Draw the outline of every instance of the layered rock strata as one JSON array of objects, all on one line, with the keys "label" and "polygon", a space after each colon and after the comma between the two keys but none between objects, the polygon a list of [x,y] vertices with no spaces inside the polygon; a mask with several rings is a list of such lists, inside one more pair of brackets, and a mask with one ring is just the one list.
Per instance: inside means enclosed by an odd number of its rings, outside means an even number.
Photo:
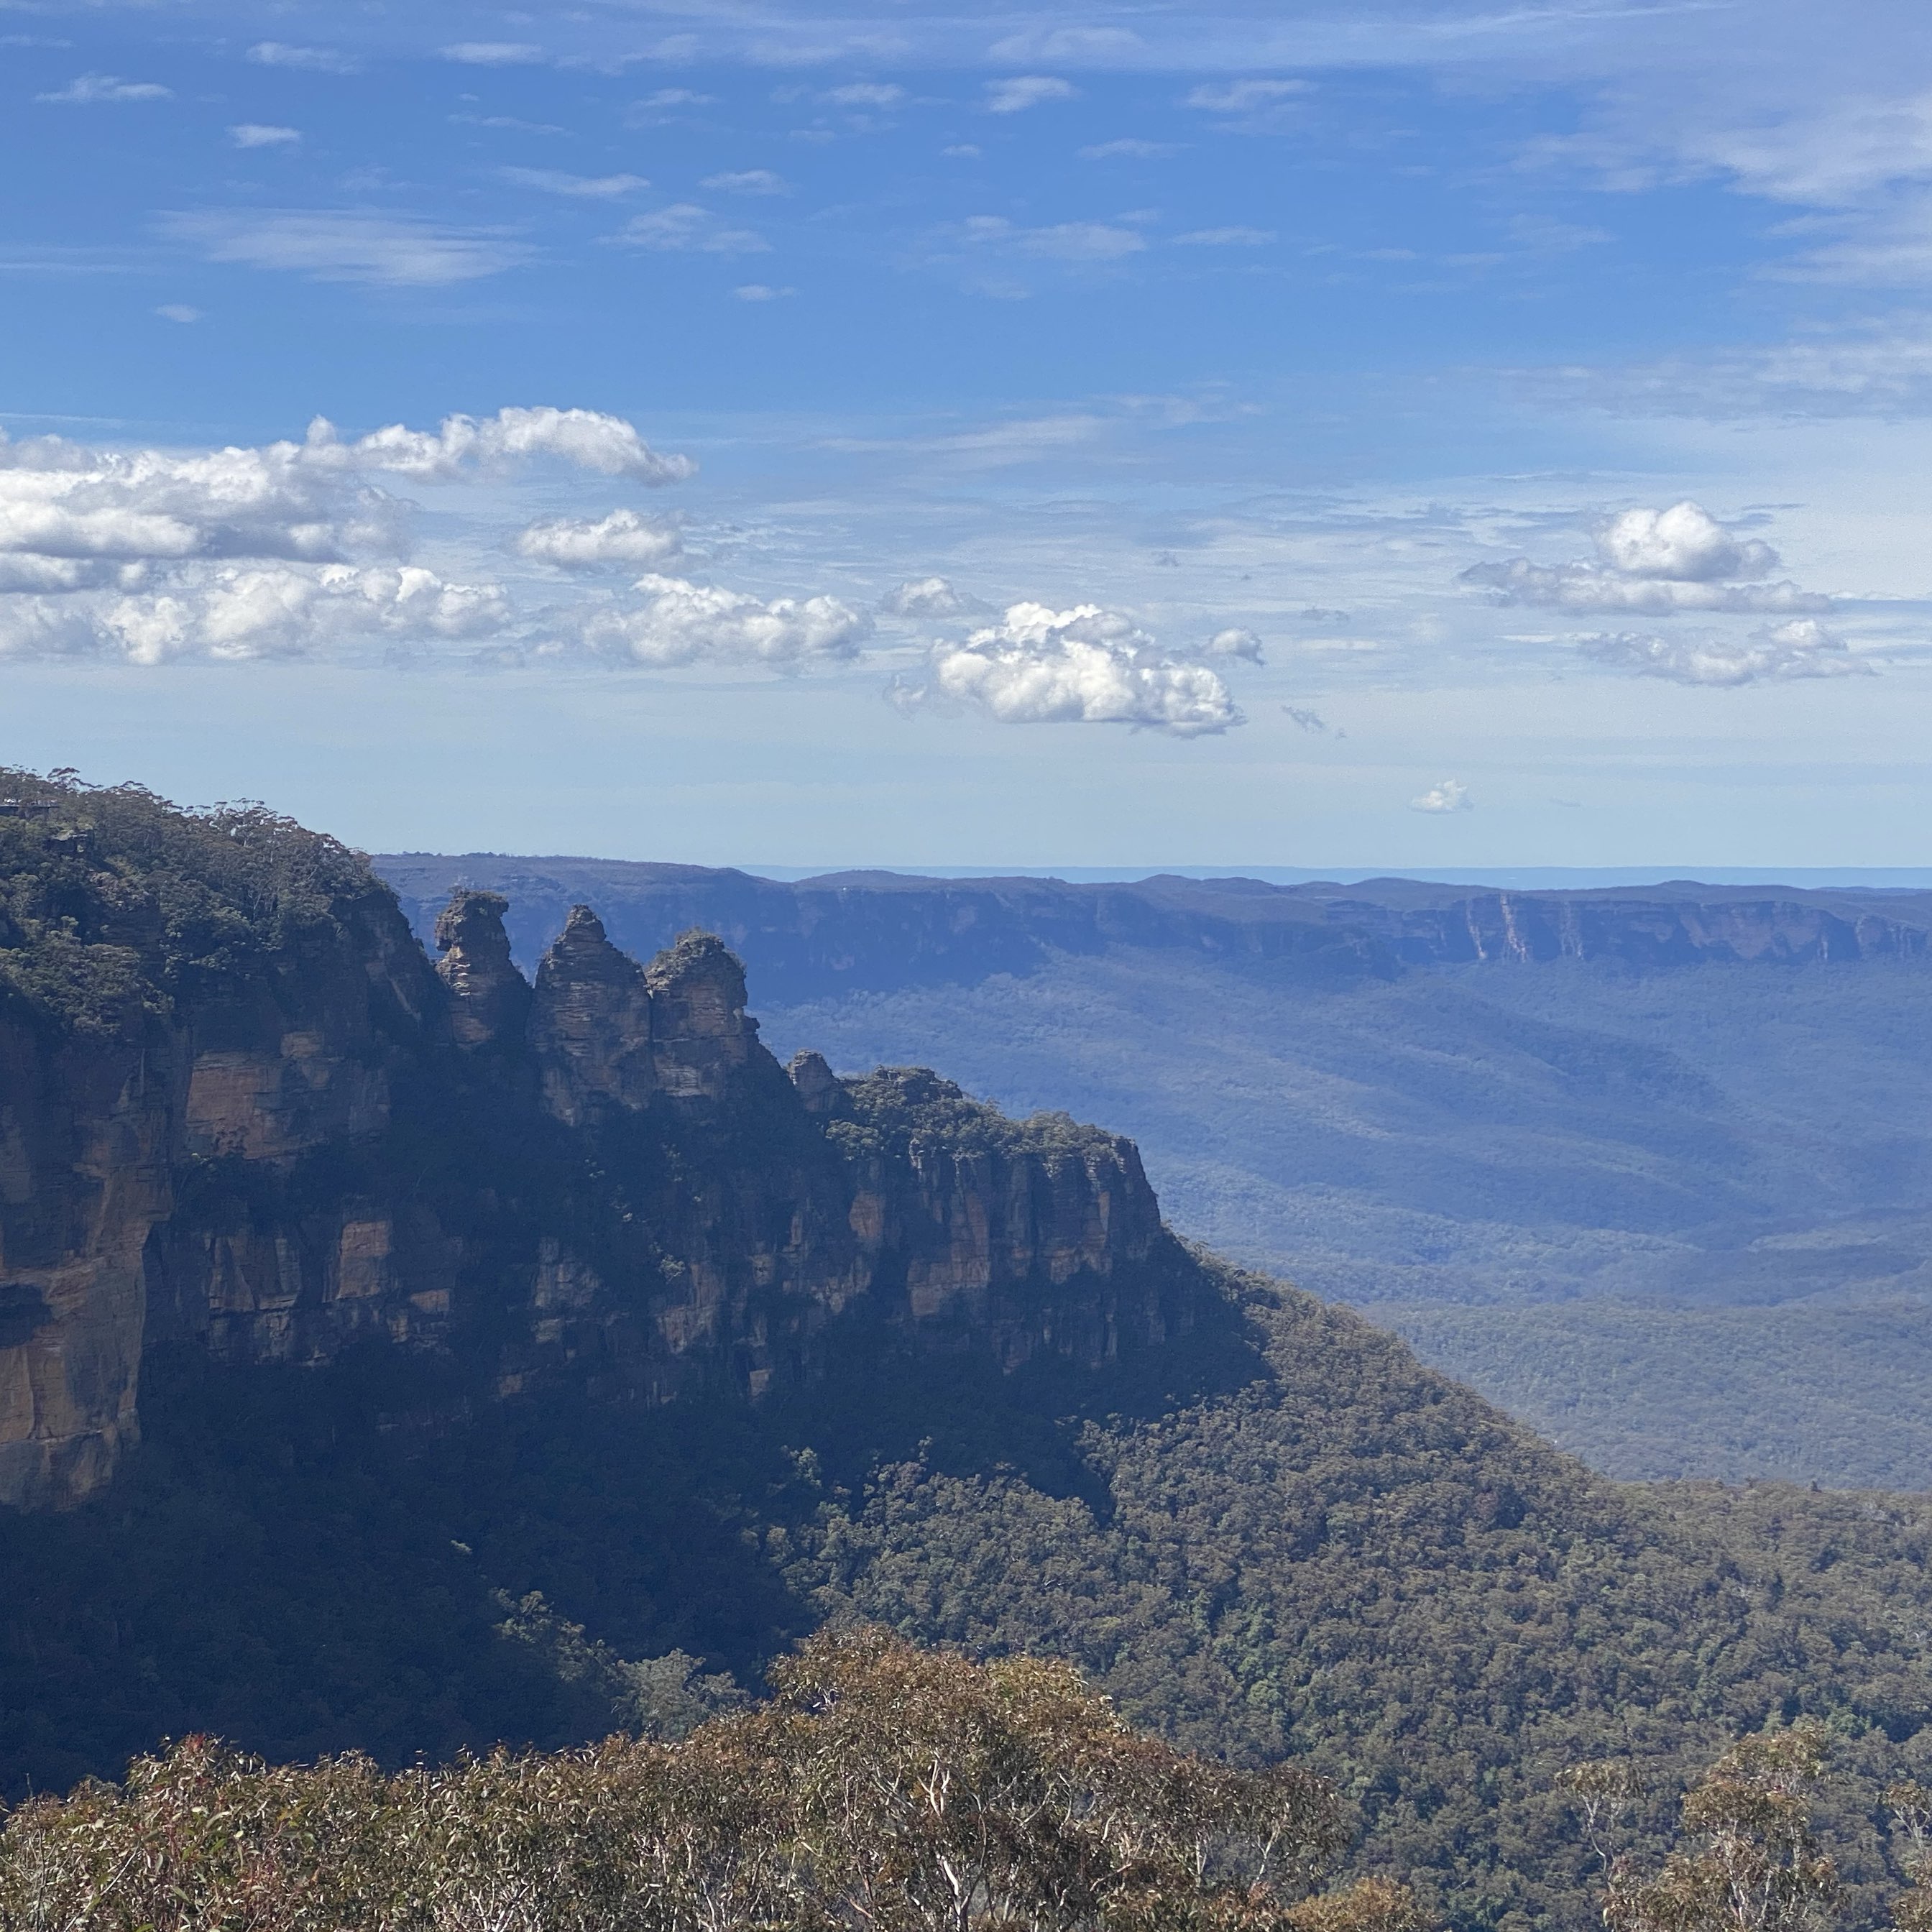
[{"label": "layered rock strata", "polygon": [[1066,1124],[1006,1123],[928,1074],[841,1082],[816,1055],[784,1070],[759,1042],[739,961],[714,937],[690,933],[644,966],[614,948],[589,908],[575,907],[530,985],[513,966],[499,896],[459,890],[437,922],[440,964],[430,966],[388,893],[371,882],[297,950],[202,997],[130,1009],[110,1034],[73,1038],[22,1016],[0,1016],[0,1503],[29,1508],[70,1504],[105,1485],[139,1431],[141,1369],[157,1348],[194,1348],[226,1363],[324,1366],[362,1343],[430,1352],[452,1363],[476,1400],[574,1388],[592,1400],[664,1402],[706,1388],[749,1396],[822,1373],[855,1306],[898,1347],[976,1352],[1012,1369],[1046,1354],[1096,1366],[1192,1321],[1191,1290],[1130,1143]]}]

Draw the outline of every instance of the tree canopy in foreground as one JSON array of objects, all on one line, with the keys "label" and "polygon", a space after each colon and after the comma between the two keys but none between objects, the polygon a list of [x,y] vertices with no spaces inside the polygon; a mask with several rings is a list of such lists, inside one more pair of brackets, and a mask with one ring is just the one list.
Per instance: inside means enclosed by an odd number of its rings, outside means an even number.
[{"label": "tree canopy in foreground", "polygon": [[1350,1836],[1342,1804],[1325,1780],[1288,1766],[1250,1772],[1187,1754],[1131,1730],[1070,1666],[1022,1659],[980,1664],[866,1629],[814,1637],[775,1670],[770,1700],[711,1720],[675,1743],[621,1736],[563,1754],[494,1754],[391,1774],[356,1754],[280,1767],[198,1737],[134,1763],[122,1786],[98,1781],[20,1808],[0,1835],[0,1925],[8,1932],[342,1932],[445,1928],[464,1932],[722,1932],[725,1927],[928,1932],[974,1927],[1217,1932],[1419,1932],[1420,1916],[1404,1889],[1380,1879],[1323,1894],[1322,1878]]}]

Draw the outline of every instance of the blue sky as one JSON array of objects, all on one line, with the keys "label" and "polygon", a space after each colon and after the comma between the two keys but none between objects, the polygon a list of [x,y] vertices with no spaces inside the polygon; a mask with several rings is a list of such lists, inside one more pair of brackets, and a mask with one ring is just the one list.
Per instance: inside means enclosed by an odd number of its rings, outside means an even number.
[{"label": "blue sky", "polygon": [[1932,26],[1900,4],[1080,6],[947,12],[922,4],[384,8],[0,4],[0,656],[8,759],[143,780],[190,800],[259,795],[367,846],[579,851],[744,864],[1904,866],[1932,862],[1925,740],[1932,501]]}]

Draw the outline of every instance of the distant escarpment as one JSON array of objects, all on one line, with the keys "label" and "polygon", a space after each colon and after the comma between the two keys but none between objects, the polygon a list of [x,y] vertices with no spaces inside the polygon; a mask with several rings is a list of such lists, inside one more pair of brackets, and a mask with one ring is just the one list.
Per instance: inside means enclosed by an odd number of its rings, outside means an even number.
[{"label": "distant escarpment", "polygon": [[596,1401],[658,1404],[704,1388],[758,1396],[822,1375],[842,1333],[860,1328],[887,1349],[969,1352],[1010,1369],[1042,1356],[1097,1366],[1190,1325],[1202,1290],[1160,1218],[1132,1144],[1058,1116],[1010,1122],[930,1073],[902,1069],[844,1082],[810,1054],[785,1070],[759,1042],[740,963],[716,938],[692,932],[642,965],[612,945],[589,908],[577,905],[530,982],[514,965],[499,896],[460,890],[440,914],[433,966],[388,888],[346,849],[260,810],[184,814],[134,788],[98,790],[8,773],[0,824],[0,1502],[29,1508],[70,1504],[106,1484],[139,1430],[142,1368],[158,1349],[190,1350],[229,1364],[323,1365],[367,1344],[438,1357],[460,1404],[574,1388]]},{"label": "distant escarpment", "polygon": [[1701,887],[1688,885],[1642,891],[1475,892],[1444,902],[1404,903],[1408,895],[1353,887],[1324,902],[1329,921],[1360,930],[1408,964],[1610,960],[1648,969],[1712,962],[1825,962],[1891,957],[1920,958],[1932,950],[1932,936],[1923,925],[1846,894]]},{"label": "distant escarpment", "polygon": [[1186,954],[1280,983],[1337,988],[1364,986],[1426,966],[1590,960],[1648,971],[1714,962],[1811,962],[1925,956],[1932,951],[1932,894],[1672,884],[1639,889],[1508,892],[1390,878],[1355,884],[1275,885],[1239,877],[1205,880],[1161,875],[1132,883],[1078,884],[1039,878],[938,878],[854,872],[784,883],[728,868],[569,858],[400,854],[375,860],[418,929],[427,934],[454,883],[490,888],[512,898],[509,930],[518,956],[533,962],[574,901],[594,898],[616,940],[634,951],[652,950],[694,924],[719,933],[746,962],[767,999],[785,1005],[848,992],[890,992],[1035,972],[1055,957],[1091,956],[1121,948]]}]

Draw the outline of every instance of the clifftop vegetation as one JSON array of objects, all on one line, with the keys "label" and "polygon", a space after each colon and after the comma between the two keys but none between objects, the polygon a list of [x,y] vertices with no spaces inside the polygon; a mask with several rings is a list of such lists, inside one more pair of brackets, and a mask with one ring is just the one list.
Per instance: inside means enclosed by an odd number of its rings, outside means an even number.
[{"label": "clifftop vegetation", "polygon": [[143,1010],[163,1012],[172,1001],[267,967],[316,931],[333,927],[344,902],[387,892],[359,854],[259,805],[225,805],[199,812],[176,807],[140,785],[87,786],[66,772],[46,776],[0,766],[0,986],[39,1022],[82,1033],[112,1032]]},{"label": "clifftop vegetation", "polygon": [[829,1124],[830,1137],[851,1157],[881,1155],[898,1160],[936,1149],[962,1158],[983,1155],[1032,1154],[1078,1157],[1091,1150],[1112,1154],[1114,1137],[1060,1112],[1042,1112],[1018,1120],[966,1094],[958,1084],[923,1067],[881,1067],[844,1083],[848,1113]]}]

